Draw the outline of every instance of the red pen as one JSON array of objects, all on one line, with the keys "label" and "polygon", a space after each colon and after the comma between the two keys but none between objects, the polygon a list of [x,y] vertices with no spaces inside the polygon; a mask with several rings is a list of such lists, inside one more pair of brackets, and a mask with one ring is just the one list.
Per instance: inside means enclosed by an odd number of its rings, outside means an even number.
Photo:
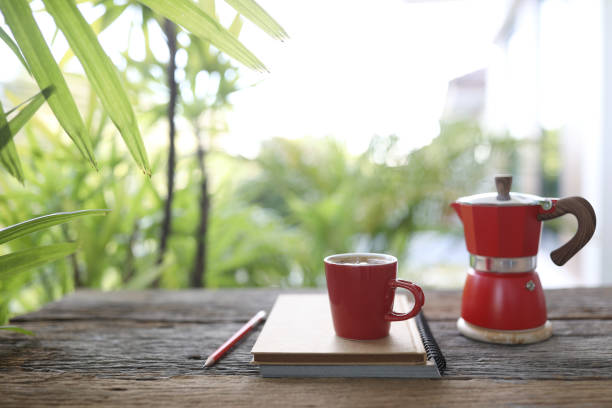
[{"label": "red pen", "polygon": [[261,310],[254,316],[223,344],[208,357],[203,367],[208,367],[214,364],[233,346],[243,337],[254,327],[261,321],[266,318],[266,311]]}]

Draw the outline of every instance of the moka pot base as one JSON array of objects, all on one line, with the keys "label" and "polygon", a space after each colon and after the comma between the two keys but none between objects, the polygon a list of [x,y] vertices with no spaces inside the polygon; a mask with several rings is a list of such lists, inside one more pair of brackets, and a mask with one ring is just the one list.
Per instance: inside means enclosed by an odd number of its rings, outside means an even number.
[{"label": "moka pot base", "polygon": [[552,336],[552,325],[548,319],[545,324],[539,327],[525,330],[499,330],[480,327],[467,322],[463,318],[459,318],[457,322],[457,327],[461,334],[474,340],[491,343],[515,345],[522,344],[530,344],[544,341]]}]

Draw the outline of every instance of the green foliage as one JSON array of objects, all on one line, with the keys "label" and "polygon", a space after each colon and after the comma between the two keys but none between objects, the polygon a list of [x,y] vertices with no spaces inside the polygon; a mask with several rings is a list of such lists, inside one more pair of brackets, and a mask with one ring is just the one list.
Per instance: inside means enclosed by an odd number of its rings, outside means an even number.
[{"label": "green foliage", "polygon": [[[57,286],[63,294],[75,284],[101,287],[108,283],[108,271],[127,271],[124,275],[115,278],[122,284],[132,288],[147,284],[160,275],[175,276],[165,271],[176,266],[177,262],[151,266],[148,256],[134,256],[132,244],[144,229],[148,235],[158,220],[143,228],[141,224],[147,218],[140,201],[129,201],[136,197],[146,202],[145,196],[153,195],[153,208],[158,209],[161,200],[150,182],[139,180],[136,196],[133,188],[134,180],[126,175],[129,185],[121,185],[114,177],[126,158],[118,153],[113,143],[111,150],[104,149],[111,171],[90,190],[80,188],[80,183],[88,181],[89,169],[81,165],[59,140],[57,135],[42,124],[40,130],[56,148],[51,155],[34,135],[31,126],[27,131],[27,139],[31,144],[31,161],[25,171],[12,138],[30,119],[46,99],[56,118],[84,157],[97,169],[94,151],[98,146],[109,116],[122,136],[135,162],[150,177],[151,169],[132,106],[117,71],[95,37],[123,13],[128,4],[115,5],[112,0],[101,0],[96,4],[104,4],[106,12],[90,26],[85,20],[73,1],[44,1],[46,11],[54,18],[58,29],[62,31],[71,47],[58,66],[40,31],[27,0],[0,0],[0,10],[15,40],[0,28],[0,38],[12,50],[42,91],[22,104],[23,108],[9,121],[6,115],[0,104],[0,161],[8,172],[23,184],[26,178],[32,181],[32,186],[45,194],[38,195],[17,189],[5,178],[0,178],[0,185],[13,193],[10,199],[0,194],[0,206],[6,210],[0,217],[0,223],[7,225],[48,208],[58,211],[66,207],[66,198],[79,203],[89,202],[106,203],[109,190],[114,192],[114,205],[125,199],[132,205],[128,214],[118,211],[92,228],[82,231],[87,243],[83,252],[87,268],[82,273],[76,257],[72,256],[72,274],[64,267],[46,270],[52,275],[50,280],[46,273],[34,275],[39,281],[29,279],[31,270],[74,253],[77,244],[68,242],[40,245],[50,238],[36,234],[38,230],[62,223],[79,216],[105,213],[106,210],[97,210],[51,214],[13,225],[0,230],[0,244],[12,241],[8,246],[14,251],[0,257],[0,323],[7,321],[8,303],[31,284],[43,287],[49,300],[55,296]],[[214,14],[214,2],[208,2],[202,10],[189,0],[161,1],[138,0],[148,6],[143,8],[143,29],[147,43],[147,54],[151,56],[145,24],[152,16],[149,7],[160,15],[188,28],[198,37],[196,43],[209,42],[254,69],[265,70],[263,64],[236,39],[240,20],[237,15],[230,33],[218,23]],[[84,121],[60,69],[73,55],[77,56],[104,109],[96,128],[92,124],[97,111],[95,97],[91,93],[89,113]],[[237,9],[275,38],[283,39],[287,33],[262,9],[253,0],[232,2]],[[118,248],[115,234],[120,232],[126,220],[134,220],[129,225],[128,249],[122,248],[122,263],[118,264],[117,259],[99,258],[110,247]],[[60,178],[67,162],[73,164],[66,179]],[[133,270],[141,269],[140,261],[149,272],[133,277]],[[67,196],[55,195],[62,184],[68,189]],[[74,233],[68,228],[63,228],[63,241]],[[0,326],[2,330],[27,331],[11,326]],[[30,175],[40,171],[43,177],[35,178]],[[232,90],[226,87],[220,94],[229,94]],[[196,104],[190,107],[195,112]]]},{"label": "green foliage", "polygon": [[19,273],[56,260],[61,259],[68,255],[72,254],[77,248],[76,243],[62,243],[42,246],[21,251],[14,252],[8,255],[0,256],[0,279],[6,279],[11,278]]},{"label": "green foliage", "polygon": [[19,60],[27,71],[31,74],[29,67],[20,51],[18,46],[17,45],[9,35],[7,34],[5,30],[0,27],[0,37],[9,47],[18,58]]},{"label": "green foliage", "polygon": [[[103,0],[97,4],[103,3],[105,11],[98,19],[91,23],[90,27],[96,35],[98,35],[114,22],[118,18],[119,18],[128,7],[129,3],[121,5],[114,4],[112,0]],[[70,47],[61,59],[58,65],[63,68],[68,61],[74,56],[74,53]]]},{"label": "green foliage", "polygon": [[150,176],[151,172],[146,151],[140,133],[133,110],[115,67],[98,42],[94,32],[78,10],[75,4],[69,1],[62,1],[44,0],[46,9],[53,17],[58,27],[65,35],[72,49],[78,57],[89,80],[100,100],[105,110],[121,134],[132,156],[143,171]]},{"label": "green foliage", "polygon": [[14,177],[23,183],[24,179],[22,167],[12,136],[5,113],[1,104],[0,105],[0,142],[2,145],[0,152],[0,162],[7,171]]},{"label": "green foliage", "polygon": [[44,229],[49,227],[67,222],[75,218],[87,215],[105,215],[110,210],[81,210],[79,211],[58,213],[46,215],[32,219],[4,228],[0,229],[0,244],[2,244],[30,233]]},{"label": "green foliage", "polygon": [[[7,118],[0,103],[0,162],[10,174],[19,180],[23,185],[24,181],[23,171],[20,160],[12,137],[21,129],[40,107],[44,101],[52,92],[52,88],[47,88],[37,94],[28,101],[24,102],[25,106],[21,109],[17,115],[7,123]],[[13,109],[10,113],[16,109]]]},{"label": "green foliage", "polygon": [[[474,193],[479,182],[491,173],[491,163],[513,163],[514,144],[510,139],[485,136],[474,123],[442,124],[441,134],[431,144],[398,159],[395,154],[396,138],[375,138],[365,155],[350,156],[341,144],[330,139],[273,140],[265,144],[255,160],[238,159],[215,151],[209,153],[208,167],[212,173],[206,287],[251,286],[318,286],[324,282],[321,259],[328,254],[356,250],[390,252],[403,260],[412,235],[419,230],[455,231],[448,203],[462,195]],[[0,180],[0,189],[10,192],[11,198],[0,197],[0,224],[10,224],[33,213],[58,211],[64,208],[114,208],[106,217],[85,217],[77,224],[65,224],[44,234],[28,234],[9,243],[12,251],[51,244],[78,236],[81,250],[64,262],[45,267],[34,274],[26,273],[12,286],[13,311],[36,307],[78,286],[106,289],[145,288],[158,278],[163,288],[187,288],[193,263],[197,228],[200,169],[195,155],[180,155],[177,166],[173,229],[165,262],[156,266],[159,229],[163,213],[162,178],[145,179],[138,174],[136,165],[126,160],[128,154],[117,147],[104,114],[91,121],[90,132],[95,135],[93,147],[101,165],[100,173],[92,173],[75,154],[70,154],[59,136],[34,121],[25,128],[32,147],[24,171],[26,175],[37,174],[26,191],[10,180]],[[162,173],[164,151],[152,154],[153,174]],[[473,158],[484,145],[490,150],[487,160],[478,162]],[[45,150],[39,139],[54,143]],[[34,301],[29,293],[38,293]]]},{"label": "green foliage", "polygon": [[27,0],[0,0],[0,9],[21,51],[27,62],[33,76],[41,90],[53,86],[54,92],[48,97],[48,103],[61,125],[73,141],[81,153],[95,168],[96,166],[91,144],[91,139],[85,128],[84,124],[68,86],[43,37],[33,16]]},{"label": "green foliage", "polygon": [[262,8],[257,3],[252,0],[224,0],[229,4],[240,14],[242,14],[245,18],[249,19],[272,37],[281,40],[288,38],[286,31]]},{"label": "green foliage", "polygon": [[409,154],[398,163],[388,164],[395,147],[396,138],[375,138],[368,152],[358,157],[351,157],[338,142],[331,140],[314,140],[290,141],[279,139],[266,144],[256,162],[260,170],[256,177],[244,182],[237,196],[272,213],[284,224],[299,232],[299,245],[293,248],[291,256],[300,267],[297,280],[308,286],[320,285],[322,281],[321,259],[333,253],[350,252],[355,250],[394,253],[402,260],[412,233],[421,230],[451,231],[449,203],[461,195],[472,194],[476,184],[488,174],[488,161],[480,164],[474,160],[475,150],[482,144],[492,145],[492,157],[503,156],[510,161],[512,153],[512,142],[508,139],[497,139],[483,136],[478,127],[469,123],[443,124],[440,134],[431,144]]},{"label": "green foliage", "polygon": [[[27,0],[0,0],[0,10],[13,35],[15,41],[0,27],[0,38],[13,52],[36,81],[41,90],[51,88],[55,91],[48,96],[48,103],[58,121],[77,147],[84,158],[97,168],[89,134],[60,68],[75,53],[80,61],[105,110],[117,127],[135,161],[146,174],[150,176],[151,171],[147,155],[131,104],[114,67],[95,36],[121,15],[126,8],[126,4],[117,5],[108,0],[97,1],[105,6],[106,12],[91,27],[85,20],[72,0],[62,1],[44,0],[46,11],[52,15],[58,27],[62,31],[71,47],[58,65],[54,59],[39,29]],[[190,0],[137,0],[146,6],[143,14],[151,15],[149,8],[161,16],[183,26],[202,39],[208,41],[252,69],[266,70],[264,65],[240,42],[215,19],[213,6],[199,7]],[[286,32],[253,0],[231,0],[230,4],[274,38],[286,38]],[[0,148],[0,161],[11,175],[24,182],[20,162],[14,144],[3,136],[5,140]],[[5,119],[3,113],[0,117],[0,125],[4,126]],[[237,27],[232,24],[232,31],[236,32]]]},{"label": "green foliage", "polygon": [[137,0],[141,3],[145,5],[158,14],[164,16],[175,23],[183,27],[196,35],[213,43],[218,49],[239,61],[248,67],[256,70],[263,71],[267,70],[261,61],[245,47],[217,21],[214,16],[209,16],[205,11],[189,0]]},{"label": "green foliage", "polygon": [[[19,109],[19,112],[8,122],[8,131],[10,132],[7,136],[7,138],[12,138],[34,115],[53,91],[52,87],[44,89],[28,100],[22,103],[21,105],[10,110],[7,114],[10,114]],[[2,142],[0,140],[0,150],[5,146],[5,138],[4,133],[7,129],[3,126],[0,130],[3,134]]]},{"label": "green foliage", "polygon": [[[31,247],[0,256],[0,324],[5,323],[8,317],[8,302],[22,286],[24,273],[30,271],[34,268],[59,260],[75,252],[78,245],[72,242],[65,242]],[[59,213],[42,216],[0,229],[0,245],[59,224],[65,223],[77,217],[88,215],[96,215],[105,214],[108,210],[86,210],[69,213]],[[12,326],[0,326],[0,329],[16,331],[25,334],[32,334],[29,331]]]},{"label": "green foliage", "polygon": [[[73,156],[66,156],[59,140],[58,145],[44,153],[47,160],[36,163],[37,171],[42,177],[25,191],[19,192],[10,200],[0,201],[0,223],[16,211],[28,214],[42,208],[46,211],[53,211],[59,208],[81,206],[106,206],[115,209],[104,218],[94,217],[82,220],[78,225],[66,225],[62,236],[79,236],[81,250],[75,256],[76,263],[56,265],[55,274],[67,273],[72,284],[108,289],[121,287],[144,288],[160,275],[163,286],[176,288],[188,286],[187,272],[192,268],[195,224],[199,209],[197,203],[199,171],[195,157],[184,157],[178,163],[173,235],[170,240],[170,255],[168,261],[160,267],[155,266],[159,230],[163,209],[163,202],[158,191],[163,191],[163,185],[154,178],[152,183],[133,173],[133,165],[126,163],[124,154],[115,149],[108,152],[104,150],[105,143],[95,143],[97,155],[103,164],[100,174],[92,174]],[[234,177],[245,173],[244,162],[214,153],[209,160],[211,168],[218,176],[217,187],[213,188],[212,215],[209,238],[209,286],[227,286],[236,284],[234,276],[239,269],[246,268],[249,272],[248,280],[240,283],[244,285],[280,284],[289,264],[285,246],[279,244],[279,239],[287,244],[293,235],[259,209],[236,200]],[[28,235],[25,245],[41,245],[55,237]],[[49,280],[49,293],[56,293],[62,280],[59,276]],[[160,169],[162,152],[154,156],[153,169]],[[17,189],[16,185],[4,184],[8,190]],[[23,243],[15,241],[14,250],[18,250]],[[57,140],[50,135],[42,135],[46,140]],[[107,132],[102,132],[102,138],[111,137]],[[34,171],[26,166],[26,173]],[[31,282],[35,287],[41,282]]]},{"label": "green foliage", "polygon": [[[214,1],[139,0],[146,49],[143,62],[124,56],[129,68],[138,72],[137,80],[125,81],[103,53],[95,37],[125,11],[127,6],[105,0],[106,13],[89,27],[72,2],[43,1],[72,48],[61,58],[60,67],[75,54],[83,66],[91,86],[88,106],[78,106],[85,114],[83,119],[73,103],[62,76],[37,28],[26,0],[0,0],[0,7],[17,42],[0,35],[18,56],[22,54],[39,86],[52,86],[43,93],[65,130],[91,142],[79,141],[90,162],[96,156],[100,170],[95,173],[62,139],[62,135],[35,116],[21,132],[28,148],[10,152],[15,134],[45,100],[39,94],[9,121],[0,116],[4,150],[15,166],[20,156],[24,160],[13,172],[28,183],[26,190],[12,178],[0,177],[0,225],[14,225],[0,231],[0,303],[0,323],[5,322],[9,312],[32,309],[77,287],[142,289],[158,281],[162,288],[188,288],[199,235],[200,203],[204,181],[211,200],[207,234],[206,287],[249,286],[317,286],[323,283],[322,257],[334,253],[358,250],[394,253],[402,260],[414,233],[421,230],[453,231],[448,203],[460,196],[476,192],[479,181],[492,172],[494,162],[509,170],[514,162],[512,140],[484,135],[474,123],[443,123],[440,134],[431,144],[398,158],[396,137],[374,138],[368,152],[354,157],[333,139],[273,140],[264,145],[258,157],[252,160],[227,156],[215,148],[215,137],[224,124],[215,114],[229,106],[229,96],[240,89],[236,68],[211,45],[255,69],[265,69],[262,63],[236,40],[244,16],[275,38],[286,38],[286,32],[252,0],[226,0],[239,13],[228,30],[220,26],[215,17]],[[164,262],[158,266],[159,232],[164,210],[164,146],[145,154],[133,111],[147,112],[137,119],[145,136],[166,114],[166,104],[150,105],[161,80],[153,71],[165,72],[167,62],[157,60],[151,50],[148,26],[165,18],[179,24],[179,47],[186,51],[185,80],[180,84],[179,111],[190,126],[179,128],[179,145],[196,140],[197,152],[182,150],[177,159],[172,229]],[[113,208],[105,217],[85,217],[77,223],[64,223],[76,217],[105,211],[62,213],[71,208]],[[208,95],[197,92],[200,77],[218,78],[218,87]],[[116,142],[110,120],[120,130],[128,150]],[[20,223],[34,214],[57,213]],[[136,94],[134,110],[126,98]],[[138,170],[150,171],[152,178],[142,177]],[[47,263],[70,254],[64,262]],[[42,233],[38,229],[60,224]],[[79,252],[72,242],[79,237]]]}]

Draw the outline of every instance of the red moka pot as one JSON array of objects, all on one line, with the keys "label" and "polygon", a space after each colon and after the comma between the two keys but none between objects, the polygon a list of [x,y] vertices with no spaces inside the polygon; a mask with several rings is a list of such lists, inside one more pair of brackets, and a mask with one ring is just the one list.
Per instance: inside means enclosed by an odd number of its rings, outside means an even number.
[{"label": "red moka pot", "polygon": [[561,266],[581,249],[594,234],[596,219],[593,207],[582,197],[572,197],[557,199],[542,198],[537,196],[510,192],[512,176],[499,176],[495,179],[497,192],[463,197],[451,204],[463,223],[467,249],[470,254],[470,267],[463,292],[461,315],[457,323],[459,331],[466,336],[480,341],[508,344],[531,343],[548,339],[552,334],[551,324],[547,319],[545,296],[538,275],[535,271],[542,221],[553,219],[568,213],[575,215],[578,220],[578,229],[576,235],[564,245],[551,253],[552,261]]}]

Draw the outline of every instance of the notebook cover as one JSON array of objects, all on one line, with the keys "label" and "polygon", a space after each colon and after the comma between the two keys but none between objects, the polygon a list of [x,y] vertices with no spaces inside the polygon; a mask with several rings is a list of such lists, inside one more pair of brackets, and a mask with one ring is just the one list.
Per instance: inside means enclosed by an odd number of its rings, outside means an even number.
[{"label": "notebook cover", "polygon": [[[390,335],[382,339],[357,341],[340,338],[334,332],[327,294],[301,295],[279,295],[264,327],[252,350],[254,364],[267,365],[348,365],[426,365],[428,356],[416,319],[411,319],[391,324]],[[395,310],[399,312],[408,310],[408,302],[405,296],[397,296]]]}]

